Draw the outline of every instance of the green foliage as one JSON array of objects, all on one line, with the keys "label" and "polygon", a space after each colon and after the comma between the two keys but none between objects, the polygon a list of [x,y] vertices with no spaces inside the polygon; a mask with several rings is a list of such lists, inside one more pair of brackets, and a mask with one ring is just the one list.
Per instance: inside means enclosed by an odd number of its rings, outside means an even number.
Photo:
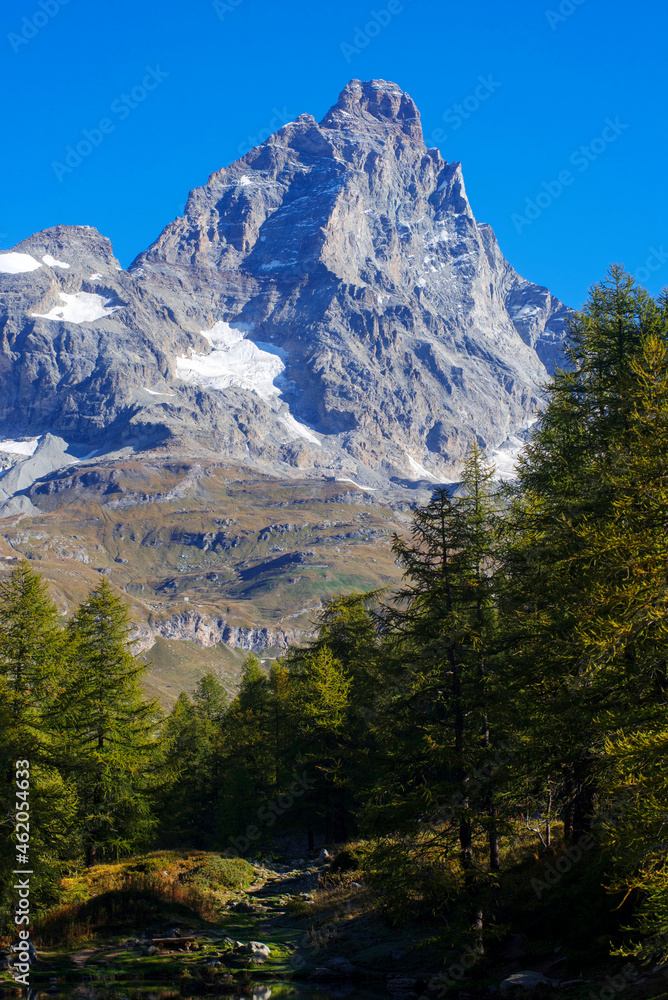
[{"label": "green foliage", "polygon": [[361,855],[358,851],[346,848],[342,849],[344,850],[339,851],[331,864],[329,869],[331,874],[344,873],[356,870],[360,868],[362,860]]},{"label": "green foliage", "polygon": [[186,880],[207,889],[242,889],[254,881],[254,867],[241,858],[226,858],[216,855],[207,855],[202,863],[192,868]]},{"label": "green foliage", "polygon": [[132,656],[129,639],[131,629],[126,606],[104,578],[68,624],[68,679],[61,703],[61,721],[67,737],[71,771],[76,784],[79,802],[78,819],[83,834],[87,864],[93,864],[97,858],[118,856],[144,841],[155,823],[150,796],[158,786],[161,757],[157,729],[160,717],[157,703],[145,701],[139,682],[146,667]]},{"label": "green foliage", "polygon": [[229,705],[229,700],[226,690],[212,673],[208,672],[198,680],[194,694],[194,701],[199,714],[213,724],[221,722]]},{"label": "green foliage", "polygon": [[15,726],[21,727],[20,739],[26,752],[31,754],[38,738],[40,711],[52,704],[62,672],[62,635],[58,609],[48,595],[48,587],[25,559],[13,569],[8,578],[0,583],[0,671],[7,685],[10,711]]},{"label": "green foliage", "polygon": [[[53,904],[60,895],[59,882],[68,869],[85,858],[91,861],[97,852],[117,855],[145,836],[153,824],[152,792],[160,765],[158,733],[159,717],[153,704],[145,701],[138,683],[143,669],[133,659],[128,642],[130,627],[125,607],[104,580],[65,628],[44,583],[27,562],[17,566],[0,585],[0,750],[3,779],[1,791],[3,824],[0,858],[3,876],[15,868],[13,826],[17,803],[29,811],[31,883],[31,901],[35,909]],[[29,760],[29,791],[19,803],[15,783],[15,760]],[[0,901],[2,921],[9,920],[13,897],[9,887]],[[11,878],[1,878],[3,886],[11,886]]]},{"label": "green foliage", "polygon": [[[668,293],[654,300],[616,265],[570,322],[563,368],[546,388],[546,405],[513,484],[500,488],[478,445],[469,452],[460,485],[435,490],[429,503],[414,511],[409,538],[394,538],[394,554],[405,575],[398,593],[349,594],[325,603],[314,639],[265,668],[251,652],[245,662],[238,694],[231,700],[212,673],[200,678],[192,698],[182,693],[166,721],[140,693],[141,667],[132,654],[127,610],[104,579],[64,629],[44,586],[27,563],[0,586],[0,749],[3,765],[29,753],[34,763],[34,806],[40,855],[39,892],[45,901],[66,864],[122,854],[141,841],[257,854],[286,839],[312,847],[317,835],[330,846],[361,830],[373,838],[367,848],[340,852],[330,875],[359,871],[391,924],[423,919],[480,955],[506,925],[547,937],[551,921],[570,924],[563,940],[592,953],[611,940],[618,953],[650,961],[668,958],[668,781],[666,777],[668,673]],[[194,892],[227,892],[254,877],[248,862],[212,855],[192,858],[175,880]],[[161,878],[163,855],[140,860],[122,878],[148,880]],[[107,920],[82,900],[75,919]],[[9,778],[2,789],[2,816],[9,816],[13,787]],[[92,887],[75,881],[68,887],[73,901]],[[4,872],[12,859],[4,846]]]},{"label": "green foliage", "polygon": [[[47,587],[27,561],[16,566],[7,578],[0,583],[0,783],[0,920],[7,920],[13,902],[11,871],[16,868],[15,857],[14,817],[18,807],[28,803],[30,844],[29,854],[32,870],[32,898],[37,905],[53,902],[59,878],[78,851],[78,836],[74,824],[75,807],[72,790],[55,765],[61,751],[61,741],[54,725],[55,707],[64,676],[63,640],[58,609],[48,595]],[[16,760],[29,760],[29,791],[18,801],[16,781]]]},{"label": "green foliage", "polygon": [[428,843],[414,839],[381,838],[375,841],[364,854],[362,861],[362,869],[365,879],[380,900],[381,912],[392,926],[403,926],[416,920],[433,921],[435,917],[443,920],[447,918],[456,901],[461,901],[462,892],[461,877],[455,864],[447,862],[439,851],[435,851]]},{"label": "green foliage", "polygon": [[[444,817],[435,834],[446,846],[458,843],[462,868],[471,875],[477,863],[473,846],[476,826],[487,828],[492,868],[498,867],[498,840],[493,770],[494,744],[500,734],[504,708],[495,679],[495,661],[498,651],[496,591],[499,510],[492,468],[487,466],[477,445],[473,447],[466,463],[461,490],[453,496],[446,487],[435,490],[431,502],[414,513],[412,540],[395,539],[395,551],[405,570],[406,585],[385,612],[387,641],[396,662],[394,691],[383,710],[385,755],[389,766],[381,777],[373,816],[375,828],[393,820],[396,829],[417,830],[433,815]],[[473,792],[472,775],[479,776]]]}]

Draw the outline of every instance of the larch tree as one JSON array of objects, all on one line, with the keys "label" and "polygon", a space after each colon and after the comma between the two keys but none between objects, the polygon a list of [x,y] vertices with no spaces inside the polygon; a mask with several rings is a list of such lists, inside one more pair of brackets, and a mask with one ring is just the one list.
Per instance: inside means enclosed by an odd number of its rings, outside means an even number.
[{"label": "larch tree", "polygon": [[635,376],[634,366],[646,337],[657,328],[658,306],[619,265],[611,267],[607,280],[593,287],[584,309],[571,317],[565,344],[566,365],[546,388],[547,404],[535,433],[519,463],[517,479],[511,491],[509,526],[513,537],[506,558],[510,581],[503,616],[516,630],[513,655],[516,687],[525,715],[527,780],[544,785],[546,800],[554,790],[563,813],[566,840],[576,840],[591,827],[597,784],[594,746],[601,733],[593,721],[597,714],[597,688],[593,681],[591,647],[582,643],[583,614],[598,579],[600,552],[582,540],[593,525],[606,523],[614,510],[615,490],[609,474],[619,448],[629,447]]},{"label": "larch tree", "polygon": [[[475,444],[469,453],[460,490],[435,489],[430,503],[414,512],[411,538],[406,541],[395,537],[394,550],[404,571],[405,584],[386,613],[389,658],[401,664],[402,681],[384,707],[386,734],[382,744],[387,768],[378,787],[372,812],[384,827],[412,832],[418,850],[422,842],[439,846],[444,858],[456,850],[468,902],[469,929],[474,933],[477,948],[482,948],[482,896],[489,872],[499,869],[499,847],[493,759],[500,732],[500,700],[495,691],[494,667],[497,650],[496,582],[499,515],[494,469],[485,462],[480,448]],[[487,858],[476,854],[477,833],[487,837]]]},{"label": "larch tree", "polygon": [[77,786],[79,799],[79,821],[83,834],[86,863],[90,866],[99,860],[124,853],[142,842],[154,825],[153,800],[162,766],[159,733],[160,712],[156,703],[145,698],[140,681],[147,667],[132,655],[130,638],[131,628],[126,605],[104,577],[68,624],[69,681],[61,703],[62,724],[70,749],[70,766]]}]

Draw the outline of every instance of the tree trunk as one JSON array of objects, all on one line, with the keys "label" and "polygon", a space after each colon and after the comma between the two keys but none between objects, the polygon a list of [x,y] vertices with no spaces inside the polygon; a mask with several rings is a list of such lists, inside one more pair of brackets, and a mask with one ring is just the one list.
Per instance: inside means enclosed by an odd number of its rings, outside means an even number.
[{"label": "tree trunk", "polygon": [[590,832],[592,824],[592,819],[594,795],[594,789],[592,785],[588,783],[582,783],[578,787],[573,800],[573,816],[571,838],[571,842],[575,843],[584,835]]},{"label": "tree trunk", "polygon": [[[490,870],[497,872],[500,868],[500,853],[497,821],[498,813],[494,800],[493,776],[491,766],[486,764],[485,771],[488,781],[485,807],[489,818],[488,837]],[[483,747],[489,750],[490,742],[488,719],[486,711],[483,718]]]},{"label": "tree trunk", "polygon": [[567,844],[574,844],[584,835],[591,831],[595,792],[595,785],[586,779],[589,768],[586,760],[578,763],[572,770],[566,784],[566,803],[564,809],[564,839]]}]

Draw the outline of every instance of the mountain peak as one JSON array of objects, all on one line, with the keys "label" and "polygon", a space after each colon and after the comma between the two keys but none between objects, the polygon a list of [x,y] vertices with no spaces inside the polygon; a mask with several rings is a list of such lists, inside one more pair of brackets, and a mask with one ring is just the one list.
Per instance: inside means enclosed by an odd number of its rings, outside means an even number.
[{"label": "mountain peak", "polygon": [[468,204],[458,162],[445,163],[436,149],[425,149],[417,109],[410,97],[392,82],[351,80],[320,125],[305,113],[190,193],[186,209],[126,271],[121,271],[109,244],[93,229],[58,227],[34,237],[0,260],[0,427],[37,437],[49,430],[90,447],[132,445],[137,450],[153,445],[195,448],[268,471],[309,470],[309,475],[351,479],[374,489],[394,490],[417,481],[441,482],[456,475],[472,439],[492,450],[535,418],[541,385],[563,338],[566,309],[545,290],[519,277],[504,258],[489,227],[479,227]]},{"label": "mountain peak", "polygon": [[359,130],[363,127],[367,131],[390,131],[405,134],[418,141],[423,142],[420,114],[413,100],[396,83],[379,79],[363,82],[354,78],[343,89],[336,104],[330,109],[320,123],[323,128]]}]

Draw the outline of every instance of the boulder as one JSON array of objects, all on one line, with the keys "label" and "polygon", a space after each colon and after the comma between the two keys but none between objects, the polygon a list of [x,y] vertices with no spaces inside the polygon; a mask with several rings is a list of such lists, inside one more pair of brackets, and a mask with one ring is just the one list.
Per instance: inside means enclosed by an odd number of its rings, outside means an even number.
[{"label": "boulder", "polygon": [[500,987],[500,991],[503,995],[511,990],[519,988],[528,991],[532,991],[539,985],[545,985],[556,986],[557,982],[549,979],[540,973],[528,970],[523,970],[510,976],[501,982]]},{"label": "boulder", "polygon": [[241,913],[252,914],[258,912],[259,907],[250,903],[246,901],[240,901],[229,907],[236,912]]},{"label": "boulder", "polygon": [[419,980],[413,978],[392,976],[387,978],[387,989],[391,996],[397,996],[414,997],[418,995],[417,992]]},{"label": "boulder", "polygon": [[357,971],[355,966],[345,957],[338,957],[328,960],[323,967],[329,970],[338,977],[348,977],[354,975]]},{"label": "boulder", "polygon": [[271,988],[266,985],[255,985],[251,994],[251,1000],[268,1000],[271,996]]},{"label": "boulder", "polygon": [[271,953],[269,948],[266,944],[256,941],[250,941],[246,949],[250,956],[252,961],[258,963],[265,963],[269,957]]}]

